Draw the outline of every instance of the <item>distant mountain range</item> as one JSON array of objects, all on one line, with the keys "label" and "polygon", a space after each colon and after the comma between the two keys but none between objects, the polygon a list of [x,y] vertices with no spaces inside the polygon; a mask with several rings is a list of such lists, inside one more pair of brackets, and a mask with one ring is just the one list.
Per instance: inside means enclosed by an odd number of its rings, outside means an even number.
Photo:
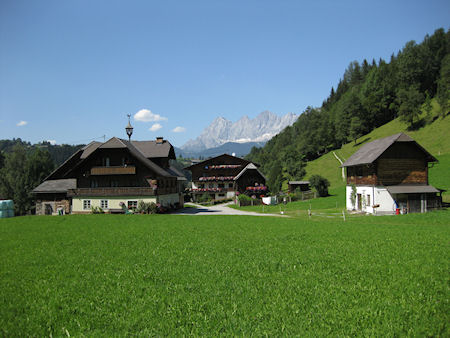
[{"label": "distant mountain range", "polygon": [[244,143],[230,142],[229,142],[217,147],[201,150],[203,151],[186,151],[180,148],[174,147],[175,151],[177,157],[181,155],[182,157],[189,158],[198,158],[202,157],[204,158],[213,157],[221,155],[225,153],[230,154],[235,154],[235,156],[242,157],[248,154],[253,146],[258,147],[264,146],[266,142],[248,142]]},{"label": "distant mountain range", "polygon": [[279,116],[269,111],[264,111],[253,119],[244,116],[236,122],[233,122],[221,117],[216,118],[196,139],[190,140],[179,149],[176,149],[177,155],[181,153],[183,157],[198,157],[189,155],[200,154],[205,157],[218,155],[224,153],[236,153],[236,156],[243,156],[247,154],[253,146],[262,146],[269,140],[286,127],[293,124],[297,120],[298,115],[291,113]]}]

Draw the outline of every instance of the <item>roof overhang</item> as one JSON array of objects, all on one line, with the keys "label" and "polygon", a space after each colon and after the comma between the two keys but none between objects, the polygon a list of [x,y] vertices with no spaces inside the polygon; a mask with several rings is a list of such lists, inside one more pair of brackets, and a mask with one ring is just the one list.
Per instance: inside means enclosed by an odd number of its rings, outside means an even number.
[{"label": "roof overhang", "polygon": [[390,186],[386,187],[389,193],[392,194],[402,194],[421,193],[438,193],[441,191],[437,189],[430,185],[397,185],[395,186]]}]

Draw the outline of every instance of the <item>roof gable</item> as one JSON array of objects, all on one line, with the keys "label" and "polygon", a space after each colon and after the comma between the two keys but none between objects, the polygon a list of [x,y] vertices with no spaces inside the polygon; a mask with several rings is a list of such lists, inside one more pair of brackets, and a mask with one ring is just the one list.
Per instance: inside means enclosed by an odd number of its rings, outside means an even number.
[{"label": "roof gable", "polygon": [[190,170],[197,167],[203,167],[206,165],[211,164],[209,163],[224,164],[219,162],[222,160],[230,161],[233,161],[235,165],[236,164],[241,164],[245,166],[251,163],[250,161],[237,157],[227,154],[223,154],[218,156],[210,158],[198,163],[192,165],[185,168],[186,170]]},{"label": "roof gable", "polygon": [[435,158],[415,141],[414,139],[403,133],[399,133],[384,138],[378,139],[368,143],[363,146],[357,151],[346,161],[342,165],[342,167],[346,167],[373,163],[376,160],[390,147],[396,142],[410,142],[416,145],[426,155],[429,162],[437,162],[437,159]]},{"label": "roof gable", "polygon": [[236,181],[248,170],[256,170],[261,176],[262,177],[266,180],[265,176],[263,175],[253,163],[249,163],[234,179]]}]

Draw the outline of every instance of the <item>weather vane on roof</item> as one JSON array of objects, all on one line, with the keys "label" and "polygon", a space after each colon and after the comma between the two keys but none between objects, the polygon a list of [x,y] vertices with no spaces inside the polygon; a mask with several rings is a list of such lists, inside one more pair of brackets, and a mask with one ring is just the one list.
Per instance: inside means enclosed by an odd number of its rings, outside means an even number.
[{"label": "weather vane on roof", "polygon": [[129,138],[129,142],[131,140],[131,136],[133,132],[133,128],[130,123],[130,119],[131,115],[129,114],[127,114],[128,118],[128,124],[125,129],[127,134]]}]

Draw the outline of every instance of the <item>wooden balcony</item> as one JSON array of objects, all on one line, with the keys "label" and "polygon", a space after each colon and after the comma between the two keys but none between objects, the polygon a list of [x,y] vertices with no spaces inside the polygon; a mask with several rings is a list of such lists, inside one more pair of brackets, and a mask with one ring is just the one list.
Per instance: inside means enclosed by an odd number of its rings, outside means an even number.
[{"label": "wooden balcony", "polygon": [[69,189],[67,195],[71,197],[78,197],[82,196],[93,197],[98,197],[106,196],[104,197],[119,196],[152,196],[170,194],[176,193],[178,192],[176,187],[160,188],[154,189],[150,187],[100,187],[96,188],[85,188]]},{"label": "wooden balcony", "polygon": [[92,175],[132,175],[136,174],[136,167],[132,165],[127,165],[129,166],[122,166],[96,167],[92,167],[90,173]]}]

